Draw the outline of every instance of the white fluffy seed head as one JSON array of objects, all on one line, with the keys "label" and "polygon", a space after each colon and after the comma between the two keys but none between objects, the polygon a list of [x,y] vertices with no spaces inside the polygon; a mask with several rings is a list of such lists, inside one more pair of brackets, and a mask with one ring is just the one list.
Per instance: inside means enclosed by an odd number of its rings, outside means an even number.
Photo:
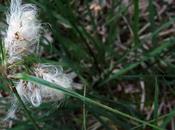
[{"label": "white fluffy seed head", "polygon": [[[22,81],[21,79],[17,85],[17,90],[19,94],[24,102],[28,102],[32,104],[32,105],[36,107],[40,105],[43,101],[44,102],[58,101],[64,98],[64,94],[61,91],[54,89],[41,85],[35,84],[30,82]],[[35,68],[34,69],[35,76],[43,79],[50,82],[61,86],[67,89],[71,90],[72,88],[72,79],[67,75],[69,74],[64,74],[62,69],[63,68],[52,65],[46,64],[37,64]]]},{"label": "white fluffy seed head", "polygon": [[6,36],[4,40],[5,44],[5,47],[7,51],[8,57],[8,62],[11,63],[21,59],[22,57],[35,52],[37,45],[38,40],[39,40],[41,25],[39,21],[38,21],[36,17],[37,13],[37,10],[35,6],[31,4],[22,4],[22,1],[20,0],[11,0],[11,4],[9,13],[7,15],[6,22],[7,20],[8,28],[6,32]]},{"label": "white fluffy seed head", "polygon": [[49,64],[37,64],[35,69],[34,67],[35,76],[36,75],[38,77],[42,78],[47,81],[63,86],[66,88],[71,88],[72,79],[68,76],[68,73],[67,75],[63,73],[63,71],[62,67]]}]

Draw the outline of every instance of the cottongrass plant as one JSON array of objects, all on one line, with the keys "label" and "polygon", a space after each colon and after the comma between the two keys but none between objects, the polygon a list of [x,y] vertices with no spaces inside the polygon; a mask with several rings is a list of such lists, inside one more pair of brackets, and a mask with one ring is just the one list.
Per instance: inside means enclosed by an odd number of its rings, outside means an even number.
[{"label": "cottongrass plant", "polygon": [[10,12],[6,14],[8,15],[7,16],[6,20],[8,25],[7,33],[6,31],[6,36],[4,40],[5,46],[7,52],[8,58],[8,63],[12,64],[12,63],[22,59],[23,57],[33,53],[35,52],[37,48],[37,44],[39,40],[40,35],[41,25],[39,21],[36,16],[37,16],[37,9],[34,5],[30,4],[22,4],[22,1],[20,0],[11,0]]},{"label": "cottongrass plant", "polygon": [[[7,65],[12,66],[16,64],[12,71],[8,71],[8,75],[14,75],[14,72],[18,73],[22,73],[25,67],[24,63],[19,65],[15,63],[17,62],[23,61],[23,59],[30,55],[37,55],[36,51],[38,47],[38,43],[42,27],[40,22],[37,18],[37,9],[35,5],[29,4],[22,4],[22,0],[11,0],[10,11],[7,15],[7,20],[8,26],[4,40],[4,44],[7,60]],[[64,98],[64,94],[60,91],[41,85],[30,82],[19,80],[20,81],[15,81],[14,85],[16,85],[16,89],[20,97],[25,104],[29,104],[32,106],[36,107],[40,106],[43,102],[54,102],[59,101]],[[37,77],[56,84],[70,90],[74,89],[73,88],[73,77],[68,74],[64,74],[62,67],[50,64],[38,63],[33,63],[30,70],[31,70],[30,74]],[[13,101],[12,109],[11,107],[8,117],[13,117],[18,105],[16,97]],[[14,70],[18,68],[21,69]]]},{"label": "cottongrass plant", "polygon": [[[17,85],[17,90],[24,102],[30,102],[33,106],[37,107],[38,106],[43,102],[58,101],[64,98],[64,94],[60,91],[55,91],[54,89],[46,87],[41,85],[33,84],[33,83],[21,80],[20,80],[18,84]],[[68,89],[72,89],[72,80],[70,77],[63,73],[63,71],[61,67],[57,67],[53,65],[47,64],[37,64],[35,68],[34,69],[34,75],[39,78],[41,78],[48,81],[64,87]]]}]

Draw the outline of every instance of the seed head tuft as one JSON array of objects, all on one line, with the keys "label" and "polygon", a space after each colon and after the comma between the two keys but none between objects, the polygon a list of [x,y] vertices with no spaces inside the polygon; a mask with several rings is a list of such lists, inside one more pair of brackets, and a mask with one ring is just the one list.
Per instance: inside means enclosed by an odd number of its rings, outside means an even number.
[{"label": "seed head tuft", "polygon": [[17,61],[22,59],[22,57],[30,54],[35,52],[37,47],[38,40],[39,40],[41,25],[37,18],[36,19],[37,11],[37,7],[31,4],[22,4],[22,1],[20,0],[11,0],[11,4],[9,13],[7,14],[6,19],[8,26],[6,33],[6,36],[4,40],[5,46],[7,53],[8,57],[8,61],[10,64]]}]

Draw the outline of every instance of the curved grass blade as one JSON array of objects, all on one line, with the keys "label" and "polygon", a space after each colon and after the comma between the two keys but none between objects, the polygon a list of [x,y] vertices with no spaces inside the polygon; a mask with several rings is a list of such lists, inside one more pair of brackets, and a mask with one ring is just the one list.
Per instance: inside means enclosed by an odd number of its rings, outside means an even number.
[{"label": "curved grass blade", "polygon": [[32,123],[35,129],[35,130],[39,130],[40,129],[34,118],[32,116],[30,112],[27,108],[25,104],[18,93],[18,92],[15,87],[11,87],[14,86],[12,81],[10,79],[9,81],[12,85],[13,86],[9,86],[13,92],[19,102],[22,106],[26,115],[27,116],[29,120],[31,120]]},{"label": "curved grass blade", "polygon": [[174,46],[175,42],[174,44],[175,39],[173,38],[172,40],[171,38],[168,40],[163,42],[160,46],[156,48],[144,55],[143,59],[142,59],[139,61],[125,66],[125,67],[118,71],[112,74],[106,79],[99,84],[99,86],[101,86],[109,82],[110,81],[118,78],[127,72],[135,68],[143,62],[147,61],[154,57],[159,56],[164,50],[173,46]]},{"label": "curved grass blade", "polygon": [[116,109],[114,109],[110,107],[93,100],[87,97],[85,97],[73,91],[69,90],[66,89],[60,86],[49,82],[39,78],[25,74],[19,74],[14,77],[14,78],[21,79],[23,80],[32,82],[38,84],[44,85],[44,86],[59,90],[66,94],[67,95],[77,98],[82,101],[86,103],[90,103],[89,104],[97,106],[104,109],[108,111],[124,117],[134,121],[148,126],[154,128],[158,130],[164,130],[156,126],[145,121],[139,119],[135,117],[132,117],[132,116],[122,112]]},{"label": "curved grass blade", "polygon": [[134,14],[133,18],[134,16],[133,20],[134,19],[133,23],[133,27],[134,39],[134,45],[138,45],[140,43],[139,38],[138,31],[139,33],[139,13],[140,15],[139,10],[139,0],[135,0],[133,1],[134,7]]}]

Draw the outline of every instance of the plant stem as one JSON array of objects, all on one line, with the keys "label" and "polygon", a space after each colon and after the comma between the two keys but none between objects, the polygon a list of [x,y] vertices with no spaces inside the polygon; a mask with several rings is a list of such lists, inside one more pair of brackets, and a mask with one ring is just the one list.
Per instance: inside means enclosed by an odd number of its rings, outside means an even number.
[{"label": "plant stem", "polygon": [[[84,101],[83,104],[83,130],[86,130],[86,105]],[[84,91],[83,96],[86,97],[86,86],[84,86]]]},{"label": "plant stem", "polygon": [[23,101],[22,100],[15,87],[14,88],[14,83],[10,80],[8,78],[8,81],[12,84],[10,85],[9,86],[9,87],[13,92],[18,100],[22,106],[26,115],[27,115],[28,119],[31,120],[31,121],[34,126],[36,130],[40,130],[40,129],[34,118],[32,116],[30,112],[27,108]]},{"label": "plant stem", "polygon": [[134,46],[138,45],[139,43],[139,38],[138,34],[139,28],[139,0],[135,0],[133,1],[134,3],[134,17],[133,26],[134,40]]},{"label": "plant stem", "polygon": [[108,111],[124,117],[132,120],[145,125],[146,127],[146,125],[150,127],[155,128],[158,130],[164,130],[160,128],[159,127],[142,120],[135,118],[137,117],[132,117],[131,115],[124,113],[116,109],[114,109],[110,107],[93,100],[87,97],[84,97],[84,96],[70,90],[64,88],[59,85],[54,84],[42,79],[34,77],[35,76],[31,76],[26,74],[19,74],[14,77],[14,78],[21,79],[26,80],[24,81],[29,81],[34,83],[43,85],[43,87],[48,87],[59,90],[70,96],[77,98],[83,101],[84,102],[89,103],[93,105],[95,105],[106,110],[108,110]]}]

